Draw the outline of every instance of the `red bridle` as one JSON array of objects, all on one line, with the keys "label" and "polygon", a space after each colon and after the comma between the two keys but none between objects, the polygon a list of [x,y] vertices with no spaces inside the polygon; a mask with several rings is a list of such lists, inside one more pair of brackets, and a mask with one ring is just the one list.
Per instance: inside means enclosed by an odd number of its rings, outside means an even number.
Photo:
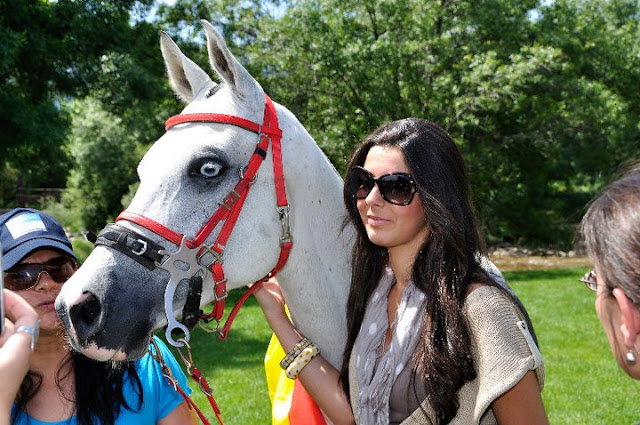
[{"label": "red bridle", "polygon": [[[145,216],[124,210],[115,221],[125,220],[147,229],[180,247],[186,238],[186,247],[196,252],[195,262],[212,272],[214,280],[214,305],[211,313],[199,317],[207,321],[213,319],[218,323],[217,333],[220,339],[225,339],[235,315],[244,302],[260,284],[280,271],[287,261],[292,245],[289,224],[289,205],[287,200],[281,150],[281,140],[282,132],[278,124],[277,112],[270,98],[266,94],[263,123],[259,124],[242,118],[223,114],[203,113],[177,115],[168,119],[165,124],[166,131],[179,124],[199,122],[228,124],[236,126],[258,134],[260,139],[253,154],[238,183],[225,198],[222,204],[203,226],[193,239],[188,239],[183,235]],[[237,221],[254,179],[267,153],[270,140],[272,148],[274,179],[278,211],[282,225],[281,250],[277,264],[269,273],[255,283],[240,299],[230,314],[224,326],[220,329],[220,321],[223,315],[227,291],[222,256],[227,242]],[[205,246],[205,240],[222,219],[224,223],[214,244],[210,246]],[[214,258],[209,264],[203,264],[205,258]],[[171,256],[171,252],[163,251],[162,254]],[[171,260],[169,257],[163,264]]]}]

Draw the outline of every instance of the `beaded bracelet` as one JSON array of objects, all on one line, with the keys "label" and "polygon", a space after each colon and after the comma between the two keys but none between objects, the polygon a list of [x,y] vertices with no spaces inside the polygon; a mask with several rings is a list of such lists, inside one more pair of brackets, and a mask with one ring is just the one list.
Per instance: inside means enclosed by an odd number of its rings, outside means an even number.
[{"label": "beaded bracelet", "polygon": [[319,349],[314,344],[310,344],[296,357],[286,370],[287,377],[291,379],[295,379],[300,372],[313,358],[319,354]]},{"label": "beaded bracelet", "polygon": [[298,342],[286,356],[282,359],[280,363],[280,367],[285,371],[289,366],[300,353],[307,347],[312,344],[311,341],[306,338],[304,338]]}]

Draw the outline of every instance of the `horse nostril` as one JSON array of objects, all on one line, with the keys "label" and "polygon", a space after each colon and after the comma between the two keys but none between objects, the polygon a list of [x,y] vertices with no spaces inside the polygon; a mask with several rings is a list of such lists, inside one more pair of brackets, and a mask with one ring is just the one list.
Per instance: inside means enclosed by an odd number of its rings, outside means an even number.
[{"label": "horse nostril", "polygon": [[96,333],[97,328],[100,324],[101,308],[101,302],[92,294],[88,292],[84,294],[83,299],[71,307],[69,312],[71,320],[75,328],[78,338],[85,343],[92,335]]},{"label": "horse nostril", "polygon": [[88,324],[93,323],[99,316],[101,308],[99,303],[95,296],[91,295],[89,299],[81,305],[79,307],[79,315],[78,319]]}]

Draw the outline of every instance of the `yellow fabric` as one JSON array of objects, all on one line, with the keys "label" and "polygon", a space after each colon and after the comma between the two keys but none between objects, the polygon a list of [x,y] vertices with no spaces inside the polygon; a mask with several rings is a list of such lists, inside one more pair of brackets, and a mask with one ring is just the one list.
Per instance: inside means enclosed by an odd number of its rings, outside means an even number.
[{"label": "yellow fabric", "polygon": [[[279,363],[286,355],[275,334],[273,333],[266,353],[264,363],[269,394],[272,405],[272,425],[291,425],[288,417],[291,407],[295,382],[287,377],[285,371],[281,368]],[[285,305],[287,316],[289,313]]]},{"label": "yellow fabric", "polygon": [[288,416],[291,406],[292,396],[295,384],[295,381],[287,378],[284,370],[280,367],[279,363],[286,354],[283,349],[274,333],[271,339],[265,358],[265,367],[268,389],[272,405],[272,425],[290,425]]}]

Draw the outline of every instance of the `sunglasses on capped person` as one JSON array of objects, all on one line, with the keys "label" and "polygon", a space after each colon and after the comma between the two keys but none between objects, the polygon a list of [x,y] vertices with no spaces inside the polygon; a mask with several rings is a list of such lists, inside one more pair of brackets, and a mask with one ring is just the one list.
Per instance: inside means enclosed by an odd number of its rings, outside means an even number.
[{"label": "sunglasses on capped person", "polygon": [[25,263],[16,265],[5,273],[5,286],[9,289],[15,291],[27,290],[37,285],[42,274],[46,272],[50,276],[53,281],[60,284],[66,282],[73,274],[76,268],[76,264],[75,260],[67,256],[61,256],[52,259],[44,263]]},{"label": "sunglasses on capped person", "polygon": [[416,192],[416,185],[411,175],[406,173],[397,172],[386,174],[376,178],[367,170],[359,166],[355,166],[350,170],[348,178],[349,189],[352,196],[357,199],[363,199],[367,197],[375,185],[377,185],[382,198],[387,202],[396,205],[405,206],[411,203]]},{"label": "sunglasses on capped person", "polygon": [[584,283],[587,288],[593,291],[597,291],[598,286],[597,277],[595,270],[590,270],[590,271],[586,273],[583,277],[578,280],[583,283]]}]

